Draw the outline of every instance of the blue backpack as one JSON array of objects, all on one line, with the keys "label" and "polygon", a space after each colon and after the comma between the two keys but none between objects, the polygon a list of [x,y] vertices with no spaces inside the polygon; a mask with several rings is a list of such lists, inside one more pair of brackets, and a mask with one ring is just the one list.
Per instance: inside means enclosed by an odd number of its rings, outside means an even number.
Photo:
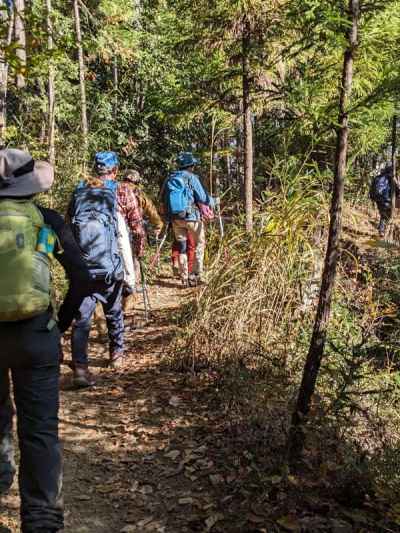
[{"label": "blue backpack", "polygon": [[184,171],[174,171],[168,178],[165,184],[164,191],[164,197],[168,213],[172,219],[179,219],[184,220],[193,212],[194,204],[193,192],[190,186],[190,174]]},{"label": "blue backpack", "polygon": [[123,265],[119,250],[117,237],[118,233],[117,218],[117,183],[111,180],[106,180],[103,187],[92,187],[83,182],[78,185],[74,192],[70,211],[72,227],[75,237],[82,251],[93,280],[103,280],[110,284],[115,281],[123,279]]},{"label": "blue backpack", "polygon": [[373,179],[370,190],[370,198],[374,201],[380,203],[389,203],[391,200],[391,191],[390,176],[387,174],[380,174]]}]

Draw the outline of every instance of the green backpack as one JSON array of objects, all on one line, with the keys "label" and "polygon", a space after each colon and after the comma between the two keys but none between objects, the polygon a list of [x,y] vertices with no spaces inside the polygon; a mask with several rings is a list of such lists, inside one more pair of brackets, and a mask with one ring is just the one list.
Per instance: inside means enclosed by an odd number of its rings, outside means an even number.
[{"label": "green backpack", "polygon": [[30,200],[16,200],[6,199],[0,201],[0,322],[26,320],[47,311],[51,302],[51,290],[50,261],[46,254],[37,251],[39,233],[41,229],[45,227],[43,216],[37,207]]}]

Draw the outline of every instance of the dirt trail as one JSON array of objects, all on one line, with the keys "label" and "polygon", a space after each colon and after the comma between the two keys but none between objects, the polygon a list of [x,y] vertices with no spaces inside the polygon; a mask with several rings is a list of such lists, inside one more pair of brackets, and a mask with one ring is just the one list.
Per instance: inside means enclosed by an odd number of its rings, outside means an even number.
[{"label": "dirt trail", "polygon": [[[71,390],[71,374],[67,369],[63,370],[62,387],[61,432],[64,448],[64,491],[66,514],[66,533],[110,533],[122,531],[156,531],[165,532],[194,531],[186,526],[191,519],[194,501],[192,492],[205,491],[202,482],[188,471],[189,462],[200,461],[199,467],[206,476],[212,465],[205,458],[207,444],[196,440],[209,433],[200,429],[209,423],[207,405],[197,404],[194,389],[183,375],[170,372],[160,366],[160,359],[174,333],[173,318],[174,312],[190,293],[178,288],[174,280],[165,278],[149,289],[155,318],[144,329],[133,329],[134,319],[127,318],[127,346],[130,360],[124,369],[116,371],[104,368],[108,355],[106,340],[93,331],[90,352],[91,366],[98,379],[97,386],[89,390]],[[17,489],[15,483],[11,494],[3,500],[0,521],[0,531],[19,532]],[[207,506],[206,519],[212,514],[213,504],[207,493],[200,506]],[[202,385],[196,387],[200,393]]]},{"label": "dirt trail", "polygon": [[[296,489],[290,498],[277,484],[281,477],[271,474],[271,454],[267,444],[268,436],[262,428],[252,434],[245,428],[232,429],[227,413],[222,411],[217,383],[213,375],[206,372],[195,376],[168,370],[161,359],[175,333],[174,314],[191,296],[190,291],[182,291],[171,278],[162,278],[149,289],[155,318],[145,328],[133,329],[134,319],[128,319],[127,346],[130,360],[122,371],[103,368],[108,356],[107,340],[93,332],[90,352],[92,368],[99,381],[94,389],[77,391],[71,389],[71,372],[63,370],[61,425],[65,462],[64,489],[66,516],[66,533],[162,532],[167,533],[211,532],[216,533],[298,531],[292,524],[294,510],[309,517],[310,531],[331,531],[340,509],[329,495],[318,494],[318,504],[315,508],[316,494],[303,492],[300,501]],[[343,244],[350,253],[369,262],[381,251],[370,243],[376,239],[376,217],[371,209],[355,209],[347,206],[345,212]],[[3,501],[0,517],[0,533],[19,533],[18,500],[15,482],[12,493]],[[359,531],[348,524],[344,531]],[[330,518],[326,516],[326,508],[331,509]]]}]

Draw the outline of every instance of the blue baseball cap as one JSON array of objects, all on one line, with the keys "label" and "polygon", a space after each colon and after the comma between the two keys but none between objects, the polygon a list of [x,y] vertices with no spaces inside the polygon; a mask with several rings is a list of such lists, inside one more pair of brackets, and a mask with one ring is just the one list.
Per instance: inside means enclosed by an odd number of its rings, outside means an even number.
[{"label": "blue baseball cap", "polygon": [[176,162],[179,168],[183,169],[188,167],[197,165],[199,164],[199,160],[195,158],[191,152],[181,152],[176,159]]},{"label": "blue baseball cap", "polygon": [[119,160],[118,156],[115,152],[111,151],[104,151],[100,152],[97,152],[95,156],[95,163],[96,171],[100,174],[109,172],[119,165]]}]

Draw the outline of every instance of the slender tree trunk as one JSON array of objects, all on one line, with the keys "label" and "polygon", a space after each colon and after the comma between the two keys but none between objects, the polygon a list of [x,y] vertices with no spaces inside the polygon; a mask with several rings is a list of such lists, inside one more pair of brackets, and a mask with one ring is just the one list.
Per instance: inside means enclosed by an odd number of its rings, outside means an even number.
[{"label": "slender tree trunk", "polygon": [[113,72],[113,76],[114,98],[114,119],[116,120],[118,117],[118,107],[119,103],[118,98],[119,80],[118,63],[118,57],[115,55],[113,59],[113,66],[112,68]]},{"label": "slender tree trunk", "polygon": [[228,134],[225,138],[226,160],[226,179],[224,184],[225,188],[227,188],[231,186],[232,174],[232,167],[230,151],[231,147],[231,140],[229,135]]},{"label": "slender tree trunk", "polygon": [[244,16],[243,26],[242,45],[242,84],[243,94],[242,98],[243,104],[243,132],[244,164],[244,190],[245,202],[246,224],[246,231],[251,233],[253,226],[253,140],[250,85],[250,55],[251,33],[249,20]]},{"label": "slender tree trunk", "polygon": [[[52,57],[50,57],[49,71],[48,76],[48,146],[49,160],[50,164],[55,165],[55,72]],[[47,15],[46,20],[48,39],[48,48],[50,55],[54,48],[53,37],[53,28],[51,16],[52,8],[52,0],[46,0],[46,5]]]},{"label": "slender tree trunk", "polygon": [[[236,148],[235,152],[236,174],[236,181],[240,194],[240,198],[245,206],[245,198],[244,177],[243,164],[244,160],[243,155],[243,121],[241,120],[238,124],[236,130]],[[240,114],[243,115],[242,109]]]},{"label": "slender tree trunk", "polygon": [[[20,67],[23,69],[26,65],[26,43],[25,20],[25,0],[14,0],[14,5],[15,13],[14,17],[15,31],[15,36],[17,47],[16,55],[20,62]],[[17,74],[17,87],[21,88],[25,87],[25,75],[21,72]]]},{"label": "slender tree trunk", "polygon": [[8,10],[4,9],[0,11],[0,17],[1,23],[5,25],[8,21],[8,33],[7,38],[0,48],[0,147],[5,146],[5,138],[7,118],[7,103],[8,81],[8,64],[6,61],[4,50],[4,44],[8,46],[11,45],[14,26],[14,14],[13,10]]},{"label": "slender tree trunk", "polygon": [[81,106],[81,124],[83,147],[83,152],[84,160],[86,160],[88,149],[88,131],[87,108],[85,74],[85,67],[83,51],[79,4],[77,0],[73,0],[74,15],[76,36],[76,44],[78,52],[79,71]]},{"label": "slender tree trunk", "polygon": [[395,213],[396,197],[397,174],[397,122],[398,118],[396,114],[393,116],[392,129],[392,152],[391,156],[392,162],[391,187],[392,215],[393,217]]},{"label": "slender tree trunk", "polygon": [[210,160],[209,181],[209,190],[212,197],[213,194],[213,170],[214,150],[215,134],[216,120],[214,116],[212,118],[211,129],[211,133],[210,154]]},{"label": "slender tree trunk", "polygon": [[327,329],[330,317],[332,295],[336,274],[339,251],[342,217],[342,209],[348,145],[348,109],[353,77],[353,65],[358,36],[359,0],[349,0],[349,6],[348,10],[351,27],[348,33],[348,46],[344,54],[342,78],[340,88],[339,118],[338,122],[334,185],[331,208],[329,235],[318,305],[312,337],[300,387],[296,408],[292,418],[292,425],[288,444],[289,456],[291,460],[296,460],[300,455],[304,446],[304,423],[310,409],[311,398],[313,396],[326,341]]}]

